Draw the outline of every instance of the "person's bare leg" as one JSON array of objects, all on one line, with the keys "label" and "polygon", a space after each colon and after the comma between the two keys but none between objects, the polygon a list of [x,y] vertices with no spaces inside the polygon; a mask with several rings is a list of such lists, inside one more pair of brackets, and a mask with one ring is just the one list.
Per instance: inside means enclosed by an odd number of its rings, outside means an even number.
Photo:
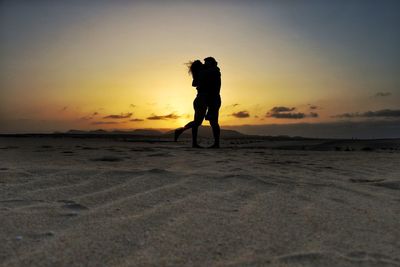
[{"label": "person's bare leg", "polygon": [[179,137],[185,130],[185,128],[183,127],[179,127],[181,128],[177,128],[174,133],[174,140],[176,143]]},{"label": "person's bare leg", "polygon": [[188,123],[183,127],[177,128],[174,133],[174,141],[176,142],[181,134],[185,131],[195,126],[193,125],[196,125],[196,122],[194,121],[192,121]]},{"label": "person's bare leg", "polygon": [[193,123],[191,124],[192,130],[192,147],[195,148],[203,148],[198,144],[197,140],[198,132],[198,127],[200,127],[201,126],[204,119],[205,114],[206,110],[206,107],[202,107],[202,108],[197,109],[195,113],[195,117]]},{"label": "person's bare leg", "polygon": [[202,148],[202,147],[198,145],[197,140],[198,128],[197,124],[196,126],[193,126],[192,129],[192,147],[195,148]]},{"label": "person's bare leg", "polygon": [[218,121],[210,121],[210,124],[212,128],[214,139],[214,144],[209,148],[219,148],[220,146],[220,127],[218,123]]}]

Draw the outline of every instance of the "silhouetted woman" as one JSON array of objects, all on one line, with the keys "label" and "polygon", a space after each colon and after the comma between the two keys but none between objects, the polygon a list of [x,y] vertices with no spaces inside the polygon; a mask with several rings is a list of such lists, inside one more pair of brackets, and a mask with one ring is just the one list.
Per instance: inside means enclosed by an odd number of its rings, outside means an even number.
[{"label": "silhouetted woman", "polygon": [[183,127],[179,128],[175,130],[175,142],[183,132],[188,129],[192,128],[192,148],[200,148],[197,142],[197,138],[198,128],[202,123],[204,119],[207,109],[205,92],[201,86],[202,73],[204,69],[203,63],[199,60],[196,60],[190,64],[189,69],[189,73],[193,76],[192,86],[196,88],[198,92],[196,97],[194,100],[193,105],[195,113],[194,116],[194,120],[190,122]]}]

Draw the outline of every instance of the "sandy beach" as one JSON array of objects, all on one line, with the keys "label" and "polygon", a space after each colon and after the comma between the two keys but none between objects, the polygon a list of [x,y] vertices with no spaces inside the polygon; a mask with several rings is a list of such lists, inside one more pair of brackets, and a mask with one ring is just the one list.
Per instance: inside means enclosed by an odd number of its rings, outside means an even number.
[{"label": "sandy beach", "polygon": [[189,148],[189,141],[177,142],[124,142],[105,139],[57,138],[2,138],[0,140],[0,266],[400,266],[400,157],[399,142],[392,141],[391,149],[365,149],[365,145],[354,151],[327,151],[292,149],[272,149],[278,145],[295,148],[302,144],[282,144],[278,142],[253,142],[245,141],[225,142],[220,150]]}]

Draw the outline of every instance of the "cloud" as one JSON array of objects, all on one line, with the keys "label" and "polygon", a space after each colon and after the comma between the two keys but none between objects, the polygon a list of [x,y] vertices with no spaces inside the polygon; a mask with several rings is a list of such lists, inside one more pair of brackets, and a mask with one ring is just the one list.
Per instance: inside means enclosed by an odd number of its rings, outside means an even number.
[{"label": "cloud", "polygon": [[230,105],[224,106],[227,108],[232,108],[236,107],[240,105],[239,103],[235,103]]},{"label": "cloud", "polygon": [[344,114],[340,114],[331,116],[333,118],[350,118],[357,117],[356,115],[358,114],[354,113],[342,113]]},{"label": "cloud", "polygon": [[131,108],[135,108],[137,106],[133,104],[130,104],[129,107]]},{"label": "cloud", "polygon": [[341,118],[366,118],[383,117],[387,117],[385,118],[392,117],[396,117],[394,118],[400,117],[400,110],[384,109],[382,110],[374,111],[370,111],[359,113],[360,112],[350,113],[345,113],[332,116],[332,117]]},{"label": "cloud", "polygon": [[92,122],[91,124],[96,125],[106,125],[119,124],[119,122],[111,121],[94,121],[96,122]]},{"label": "cloud", "polygon": [[145,121],[143,119],[135,118],[133,119],[128,120],[134,122],[138,122]]},{"label": "cloud", "polygon": [[295,107],[291,108],[283,106],[275,106],[277,107],[273,107],[270,111],[272,113],[288,112],[293,111],[296,109]]},{"label": "cloud", "polygon": [[166,115],[159,115],[151,114],[153,115],[147,118],[149,120],[161,120],[176,119],[180,118],[180,116],[173,113]]},{"label": "cloud", "polygon": [[244,110],[245,111],[241,111],[234,113],[232,113],[231,116],[233,116],[237,118],[246,118],[250,117],[250,116],[249,112]]},{"label": "cloud", "polygon": [[99,114],[98,112],[94,112],[90,115],[84,116],[79,119],[81,120],[85,120],[85,121],[93,119],[93,118]]},{"label": "cloud", "polygon": [[309,103],[309,108],[310,110],[314,110],[319,109],[319,107],[315,105],[310,105]]},{"label": "cloud", "polygon": [[281,113],[277,112],[279,113],[268,113],[267,112],[266,117],[270,117],[282,119],[302,119],[306,117],[306,114],[300,112],[298,113],[293,113],[289,112]]},{"label": "cloud", "polygon": [[131,117],[133,113],[122,113],[118,115],[109,115],[102,118],[104,119],[122,119],[129,118]]},{"label": "cloud", "polygon": [[391,94],[391,92],[379,92],[375,94],[375,97],[384,97],[392,95]]},{"label": "cloud", "polygon": [[318,117],[318,113],[312,112],[308,114],[306,114],[302,112],[290,112],[296,110],[295,106],[291,108],[283,106],[277,106],[275,107],[274,107],[265,115],[266,117],[282,119],[302,119],[307,117],[314,118]]},{"label": "cloud", "polygon": [[241,104],[238,103],[233,103],[235,104],[223,105],[222,110],[229,112],[233,112],[233,110]]},{"label": "cloud", "polygon": [[91,116],[85,116],[78,119],[82,120],[86,120],[84,121],[90,120],[94,117]]},{"label": "cloud", "polygon": [[68,108],[68,106],[64,106],[60,111],[63,112],[67,110]]}]

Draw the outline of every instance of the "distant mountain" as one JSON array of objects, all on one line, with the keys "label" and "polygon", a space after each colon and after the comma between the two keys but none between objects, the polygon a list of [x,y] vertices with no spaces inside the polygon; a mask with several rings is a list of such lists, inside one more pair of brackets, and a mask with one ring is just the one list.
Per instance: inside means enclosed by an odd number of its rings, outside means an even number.
[{"label": "distant mountain", "polygon": [[[71,129],[72,130],[70,130],[64,133],[67,134],[105,134],[110,133],[102,129],[87,131]],[[59,134],[59,132],[56,133]]]},{"label": "distant mountain", "polygon": [[[85,131],[72,129],[64,133],[67,134],[86,134],[90,132],[86,131]],[[60,132],[55,132],[55,134],[63,134]]]},{"label": "distant mountain", "polygon": [[105,134],[110,133],[106,131],[101,129],[97,129],[99,130],[93,130],[88,133],[97,134]]},{"label": "distant mountain", "polygon": [[158,136],[164,134],[160,131],[151,129],[137,129],[133,131],[132,130],[132,134],[138,135],[153,136]]}]

